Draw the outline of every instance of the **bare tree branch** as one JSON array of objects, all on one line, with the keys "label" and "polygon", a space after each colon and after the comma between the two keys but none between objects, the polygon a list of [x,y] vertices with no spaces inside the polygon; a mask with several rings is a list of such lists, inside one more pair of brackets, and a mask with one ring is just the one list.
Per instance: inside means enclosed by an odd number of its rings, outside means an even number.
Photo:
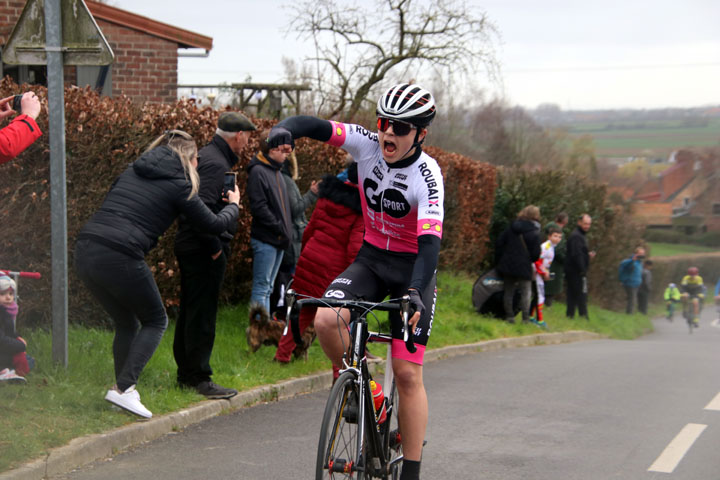
[{"label": "bare tree branch", "polygon": [[319,99],[317,113],[351,119],[356,115],[377,87],[385,78],[400,75],[399,66],[405,67],[405,75],[428,80],[440,69],[450,76],[470,76],[482,68],[493,76],[498,68],[493,47],[499,34],[484,12],[477,11],[467,5],[466,0],[436,0],[431,3],[424,0],[378,0],[360,6],[348,7],[347,3],[330,0],[305,0],[294,6],[294,16],[288,31],[296,34],[298,38],[312,39],[315,45],[316,78],[315,82]]}]

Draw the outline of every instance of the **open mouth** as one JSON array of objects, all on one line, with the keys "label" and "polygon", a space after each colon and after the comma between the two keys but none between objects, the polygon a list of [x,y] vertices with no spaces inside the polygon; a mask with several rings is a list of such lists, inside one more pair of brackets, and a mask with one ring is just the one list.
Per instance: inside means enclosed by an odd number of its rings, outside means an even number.
[{"label": "open mouth", "polygon": [[383,152],[388,155],[392,155],[397,151],[397,147],[395,143],[391,141],[387,140],[386,139],[383,143]]}]

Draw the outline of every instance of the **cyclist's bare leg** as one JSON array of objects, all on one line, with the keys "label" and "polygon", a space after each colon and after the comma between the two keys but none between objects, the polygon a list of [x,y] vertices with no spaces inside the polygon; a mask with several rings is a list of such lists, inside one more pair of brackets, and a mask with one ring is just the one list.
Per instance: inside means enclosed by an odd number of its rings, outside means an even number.
[{"label": "cyclist's bare leg", "polygon": [[424,441],[428,417],[428,408],[427,397],[423,381],[423,366],[397,358],[393,358],[392,362],[400,404],[398,414],[399,425],[402,437],[402,445],[404,458],[410,460],[421,461],[422,447]]},{"label": "cyclist's bare leg", "polygon": [[695,317],[698,317],[699,315],[699,299],[696,297],[695,296],[692,300],[694,311]]},{"label": "cyclist's bare leg", "polygon": [[349,335],[347,327],[350,317],[350,312],[346,309],[340,309],[340,316],[346,321],[340,320],[335,310],[330,308],[318,308],[314,322],[317,337],[320,344],[327,357],[331,360],[334,366],[342,369],[342,358],[349,343]]}]

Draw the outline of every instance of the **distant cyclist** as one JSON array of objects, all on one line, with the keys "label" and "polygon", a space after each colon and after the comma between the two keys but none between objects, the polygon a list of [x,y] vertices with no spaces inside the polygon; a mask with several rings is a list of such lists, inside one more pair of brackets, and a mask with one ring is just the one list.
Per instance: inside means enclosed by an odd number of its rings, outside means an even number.
[{"label": "distant cyclist", "polygon": [[[437,162],[421,150],[421,146],[436,112],[435,101],[430,92],[419,85],[401,84],[388,89],[377,101],[378,133],[372,132],[361,126],[330,121],[308,116],[298,116],[285,119],[272,129],[268,141],[271,146],[283,146],[290,150],[297,138],[308,137],[340,147],[350,153],[357,163],[365,230],[363,245],[355,260],[326,290],[324,297],[331,298],[382,301],[388,294],[392,299],[408,294],[415,311],[410,323],[414,331],[417,352],[411,355],[402,341],[402,330],[399,316],[392,317],[393,353],[392,363],[400,401],[399,421],[404,458],[400,480],[418,479],[422,449],[428,418],[427,396],[423,382],[423,356],[431,329],[436,297],[435,276],[443,224],[443,179]],[[338,317],[332,309],[322,308],[317,311],[315,326],[320,345],[336,367],[342,367],[342,357],[348,345],[348,330],[338,327]],[[344,318],[348,319],[348,311],[343,310]]]},{"label": "distant cyclist", "polygon": [[681,298],[684,305],[691,300],[693,307],[694,314],[693,323],[697,328],[699,325],[699,314],[701,302],[704,300],[704,295],[705,289],[702,278],[697,267],[690,267],[681,282],[680,289],[682,293]]}]

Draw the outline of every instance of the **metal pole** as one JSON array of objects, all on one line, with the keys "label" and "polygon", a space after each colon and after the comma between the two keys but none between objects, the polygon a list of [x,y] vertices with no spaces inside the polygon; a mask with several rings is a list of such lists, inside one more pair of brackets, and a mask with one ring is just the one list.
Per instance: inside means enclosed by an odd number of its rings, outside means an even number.
[{"label": "metal pole", "polygon": [[53,361],[67,367],[68,359],[68,323],[67,272],[67,218],[64,97],[62,38],[61,0],[45,0],[46,51],[47,59],[50,142],[51,227],[52,289],[52,355]]}]

